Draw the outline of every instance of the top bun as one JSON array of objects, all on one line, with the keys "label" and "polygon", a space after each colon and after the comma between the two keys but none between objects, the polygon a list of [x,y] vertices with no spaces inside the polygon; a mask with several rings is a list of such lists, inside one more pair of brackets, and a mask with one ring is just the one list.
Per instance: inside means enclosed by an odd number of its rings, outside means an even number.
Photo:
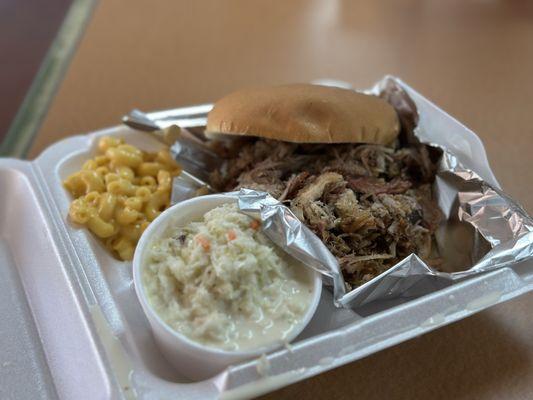
[{"label": "top bun", "polygon": [[220,133],[239,136],[253,136],[290,142],[305,143],[368,143],[390,145],[398,135],[400,126],[397,114],[393,107],[381,98],[345,89],[307,84],[288,85],[245,89],[234,92],[217,101],[208,116],[206,131],[208,137],[216,137]]}]

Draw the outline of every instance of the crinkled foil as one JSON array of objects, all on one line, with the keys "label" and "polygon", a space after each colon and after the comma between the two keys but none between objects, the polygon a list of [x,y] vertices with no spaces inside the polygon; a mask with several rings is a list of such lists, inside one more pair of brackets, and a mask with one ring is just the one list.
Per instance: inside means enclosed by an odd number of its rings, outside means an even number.
[{"label": "crinkled foil", "polygon": [[338,261],[318,237],[297,218],[288,207],[284,206],[277,200],[267,193],[248,189],[242,189],[238,192],[230,193],[237,196],[239,209],[244,213],[262,222],[262,230],[268,238],[292,256],[324,276],[325,283],[333,287],[335,303],[340,306],[345,293],[345,285]]},{"label": "crinkled foil", "polygon": [[310,267],[321,273],[333,288],[336,305],[347,307],[358,307],[377,300],[417,297],[453,284],[455,281],[499,268],[504,268],[533,257],[533,221],[521,207],[498,188],[482,179],[479,174],[464,166],[475,164],[472,159],[460,153],[461,147],[451,148],[430,134],[436,114],[426,110],[418,110],[415,104],[396,78],[386,77],[368,92],[378,95],[388,100],[397,109],[404,130],[411,134],[411,140],[418,141],[441,149],[443,153],[433,188],[446,220],[436,234],[437,247],[444,262],[440,271],[431,268],[415,255],[409,256],[379,276],[347,293],[338,262],[316,235],[301,223],[290,210],[265,193],[244,189],[231,195],[237,194],[240,207],[244,212],[261,220],[266,234],[278,245]]},{"label": "crinkled foil", "polygon": [[401,119],[403,128],[412,133],[415,140],[439,148],[443,151],[433,189],[446,220],[436,234],[437,245],[444,262],[443,268],[451,272],[437,271],[426,264],[414,254],[408,257],[377,277],[346,294],[341,301],[342,305],[359,306],[378,300],[417,297],[451,285],[455,281],[499,268],[508,267],[516,263],[533,258],[533,220],[524,209],[499,189],[487,183],[476,172],[464,167],[458,156],[446,146],[430,140],[428,133],[431,128],[431,115],[419,114],[414,101],[408,95],[395,78],[385,78],[369,91],[386,99],[395,107]]}]

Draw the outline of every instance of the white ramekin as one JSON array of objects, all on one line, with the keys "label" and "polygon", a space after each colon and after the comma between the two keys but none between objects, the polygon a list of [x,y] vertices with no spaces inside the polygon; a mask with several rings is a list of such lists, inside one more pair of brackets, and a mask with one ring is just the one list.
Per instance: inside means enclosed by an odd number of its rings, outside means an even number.
[{"label": "white ramekin", "polygon": [[[177,370],[181,374],[189,379],[200,380],[213,376],[228,366],[244,360],[253,358],[272,351],[282,346],[280,342],[252,350],[240,351],[229,351],[208,347],[196,342],[177,332],[167,325],[152,308],[147,300],[141,278],[145,250],[154,238],[162,234],[170,223],[183,226],[189,222],[200,220],[206,212],[223,204],[236,201],[236,199],[223,195],[216,194],[194,198],[180,203],[169,208],[151,223],[138,242],[133,261],[133,276],[136,293],[151,326],[155,340],[165,357]],[[297,337],[310,321],[316,310],[320,299],[322,284],[320,274],[310,270],[314,275],[313,297],[307,311],[301,321],[287,338],[288,343]]]}]

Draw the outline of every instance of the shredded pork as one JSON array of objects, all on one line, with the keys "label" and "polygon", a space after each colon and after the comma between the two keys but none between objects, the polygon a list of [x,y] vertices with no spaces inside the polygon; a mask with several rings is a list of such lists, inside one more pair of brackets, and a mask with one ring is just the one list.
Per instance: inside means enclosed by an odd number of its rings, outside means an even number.
[{"label": "shredded pork", "polygon": [[436,164],[426,145],[415,145],[393,148],[377,145],[357,144],[325,145],[305,145],[260,139],[242,145],[234,154],[225,154],[227,160],[222,168],[211,174],[211,185],[221,191],[231,191],[242,187],[266,191],[281,201],[286,202],[297,217],[316,233],[339,260],[346,282],[353,287],[363,284],[386,270],[413,252],[433,266],[438,262],[433,246],[433,236],[441,220],[441,213],[432,196],[431,184],[436,173]]}]

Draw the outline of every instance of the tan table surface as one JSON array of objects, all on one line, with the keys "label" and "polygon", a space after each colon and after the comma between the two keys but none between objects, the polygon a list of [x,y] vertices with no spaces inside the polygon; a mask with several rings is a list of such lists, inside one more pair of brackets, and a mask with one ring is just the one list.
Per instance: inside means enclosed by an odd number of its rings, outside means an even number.
[{"label": "tan table surface", "polygon": [[[503,187],[529,210],[533,212],[533,192],[530,185],[533,179],[533,8],[525,2],[515,1],[344,1],[175,1],[105,0],[100,3],[30,152],[32,157],[53,141],[71,134],[82,133],[118,123],[122,114],[133,108],[154,110],[211,101],[233,89],[247,85],[293,82],[329,77],[345,80],[359,87],[366,87],[385,74],[397,75],[478,133],[486,146],[492,166]],[[377,354],[273,393],[266,398],[450,399],[533,399],[533,298],[530,294]]]}]

